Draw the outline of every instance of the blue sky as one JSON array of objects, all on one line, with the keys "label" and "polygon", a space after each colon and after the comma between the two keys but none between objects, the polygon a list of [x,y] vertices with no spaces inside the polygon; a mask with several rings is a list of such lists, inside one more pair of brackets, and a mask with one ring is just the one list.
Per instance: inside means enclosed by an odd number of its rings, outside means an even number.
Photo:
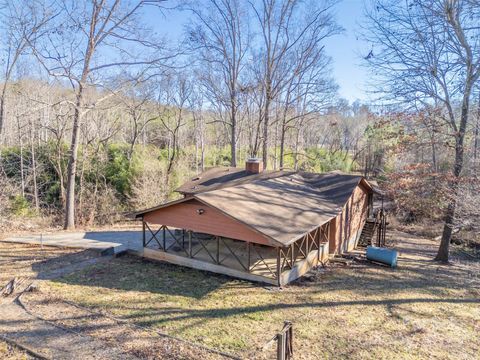
[{"label": "blue sky", "polygon": [[333,59],[333,66],[334,76],[340,87],[339,91],[341,96],[352,102],[357,99],[366,101],[368,97],[365,90],[366,90],[367,69],[361,66],[363,59],[361,58],[368,54],[371,48],[368,44],[360,39],[360,24],[363,20],[364,8],[364,0],[344,0],[336,7],[336,16],[338,24],[342,26],[345,30],[342,34],[327,40],[326,47],[328,53]]},{"label": "blue sky", "polygon": [[[340,96],[352,102],[358,99],[362,101],[367,101],[368,97],[366,89],[367,70],[361,66],[362,62],[362,56],[366,56],[370,50],[369,46],[363,41],[359,39],[360,25],[363,19],[364,0],[342,0],[336,7],[335,11],[338,24],[344,28],[344,32],[327,40],[326,45],[327,53],[333,58],[333,74],[340,88],[339,93]],[[167,35],[173,41],[178,41],[182,35],[183,26],[188,20],[188,13],[184,12],[167,12],[166,17],[163,17],[156,12],[147,15],[147,19],[158,33]]]}]

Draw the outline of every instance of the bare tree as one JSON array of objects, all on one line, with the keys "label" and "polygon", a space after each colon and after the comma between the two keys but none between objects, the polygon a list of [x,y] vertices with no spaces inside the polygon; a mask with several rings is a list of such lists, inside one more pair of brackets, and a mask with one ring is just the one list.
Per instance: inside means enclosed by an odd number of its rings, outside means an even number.
[{"label": "bare tree", "polygon": [[2,135],[6,113],[7,91],[10,82],[14,74],[14,71],[22,55],[25,55],[28,49],[28,45],[37,41],[44,35],[48,24],[56,15],[48,8],[38,1],[2,1],[0,4],[0,16],[2,20],[2,24],[0,27],[0,35],[2,38],[2,55],[0,63],[2,67],[2,75],[0,87],[0,142]]},{"label": "bare tree", "polygon": [[[83,115],[100,102],[112,96],[113,91],[105,91],[103,97],[97,98],[93,104],[85,104],[85,93],[90,87],[108,88],[108,79],[114,72],[126,68],[152,68],[164,63],[170,56],[161,54],[162,44],[151,37],[149,30],[142,25],[139,17],[142,8],[148,5],[158,7],[164,1],[135,1],[131,2],[116,0],[111,2],[92,0],[84,2],[71,2],[66,0],[58,4],[60,14],[55,22],[47,39],[40,44],[31,44],[37,58],[50,75],[67,80],[74,91],[74,98],[72,102],[74,109],[73,121],[67,175],[65,221],[64,228],[69,229],[75,228],[75,191],[80,127]],[[145,74],[139,69],[138,73]],[[117,82],[115,88],[120,87]]]},{"label": "bare tree", "polygon": [[199,76],[204,86],[205,91],[221,120],[230,130],[231,166],[237,166],[237,151],[239,98],[242,88],[242,78],[245,68],[245,62],[250,39],[248,24],[249,17],[246,9],[242,4],[242,0],[208,0],[207,4],[194,2],[189,8],[193,13],[196,22],[189,26],[187,35],[190,46],[200,57],[201,62]]},{"label": "bare tree", "polygon": [[299,0],[262,0],[258,2],[251,2],[260,30],[261,44],[257,58],[261,59],[263,67],[262,79],[265,95],[263,115],[263,157],[264,167],[268,166],[269,131],[271,106],[282,90],[289,83],[290,77],[284,72],[288,69],[286,65],[293,53],[305,53],[318,51],[321,47],[322,41],[326,38],[337,33],[340,29],[335,23],[330,10],[336,2],[327,0],[307,3]]},{"label": "bare tree", "polygon": [[160,85],[158,101],[158,118],[166,131],[168,139],[168,159],[165,183],[168,188],[171,175],[175,164],[177,160],[180,148],[179,139],[181,128],[186,125],[186,114],[188,105],[192,95],[192,83],[188,78],[177,73],[172,73],[164,78]]},{"label": "bare tree", "polygon": [[379,81],[376,85],[382,93],[388,94],[393,101],[398,101],[411,106],[417,103],[422,103],[426,105],[441,104],[443,109],[442,116],[445,123],[450,129],[450,134],[453,138],[455,152],[450,185],[450,198],[446,212],[443,233],[436,260],[446,262],[449,258],[449,248],[458,196],[458,189],[464,164],[464,145],[470,112],[470,103],[473,87],[480,74],[480,2],[476,0],[425,0],[405,1],[383,0],[374,3],[368,15],[369,20],[367,37],[372,43],[374,47],[367,59],[377,75]]},{"label": "bare tree", "polygon": [[203,112],[203,106],[204,100],[201,91],[198,87],[192,86],[192,90],[191,95],[188,100],[188,108],[192,115],[193,119],[193,123],[194,129],[193,129],[195,145],[195,169],[197,173],[200,171],[204,172],[205,164],[205,138],[206,132],[205,115]]},{"label": "bare tree", "polygon": [[142,84],[135,87],[131,87],[126,91],[118,96],[123,105],[123,107],[129,116],[131,127],[131,132],[127,141],[130,145],[130,147],[127,155],[130,162],[131,162],[135,147],[140,137],[144,132],[147,126],[157,118],[154,114],[154,96],[152,88],[147,84]]},{"label": "bare tree", "polygon": [[248,86],[244,87],[241,95],[240,100],[243,105],[244,119],[243,143],[247,148],[247,155],[254,157],[258,157],[260,150],[261,144],[262,126],[264,118],[263,113],[264,108],[265,94],[263,90],[262,80],[263,69],[259,61],[252,61],[248,64],[249,82]]},{"label": "bare tree", "polygon": [[[277,120],[281,122],[280,131],[280,148],[279,165],[281,169],[284,165],[285,144],[287,132],[292,129],[297,125],[304,124],[306,119],[311,117],[314,114],[319,114],[332,104],[337,88],[333,80],[329,75],[330,68],[329,66],[330,59],[324,54],[323,47],[319,43],[315,44],[310,44],[303,49],[298,56],[293,57],[293,65],[289,74],[285,74],[290,78],[279,95],[278,103],[282,107],[281,114]],[[298,145],[297,140],[294,144]],[[299,133],[297,130],[297,139]]]}]

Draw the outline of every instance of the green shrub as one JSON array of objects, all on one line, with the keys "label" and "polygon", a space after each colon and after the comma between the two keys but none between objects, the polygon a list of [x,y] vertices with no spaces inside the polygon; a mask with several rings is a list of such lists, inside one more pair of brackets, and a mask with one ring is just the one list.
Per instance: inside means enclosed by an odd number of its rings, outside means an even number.
[{"label": "green shrub", "polygon": [[105,165],[104,172],[106,181],[113,186],[120,196],[124,199],[131,194],[131,184],[137,172],[139,159],[134,152],[131,160],[128,159],[128,146],[116,144],[112,144],[108,146],[107,152],[108,160]]},{"label": "green shrub", "polygon": [[30,204],[27,199],[23,196],[19,194],[11,198],[10,205],[10,210],[13,215],[26,217],[29,216],[33,216],[35,215],[35,211],[31,208]]}]

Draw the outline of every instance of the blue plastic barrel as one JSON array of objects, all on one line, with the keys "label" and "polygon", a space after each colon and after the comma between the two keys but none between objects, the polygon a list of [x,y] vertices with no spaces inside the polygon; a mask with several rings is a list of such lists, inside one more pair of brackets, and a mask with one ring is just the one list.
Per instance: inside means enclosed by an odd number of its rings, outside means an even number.
[{"label": "blue plastic barrel", "polygon": [[390,266],[394,269],[397,265],[398,251],[390,249],[371,246],[367,246],[366,256],[368,260],[379,262]]}]

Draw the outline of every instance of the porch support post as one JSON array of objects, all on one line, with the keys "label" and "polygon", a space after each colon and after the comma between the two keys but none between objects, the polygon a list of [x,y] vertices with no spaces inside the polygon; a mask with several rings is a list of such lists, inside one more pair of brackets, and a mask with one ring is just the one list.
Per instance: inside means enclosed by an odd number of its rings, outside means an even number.
[{"label": "porch support post", "polygon": [[280,288],[281,284],[281,254],[280,247],[277,247],[277,279],[278,285]]},{"label": "porch support post", "polygon": [[306,235],[305,236],[305,258],[307,258],[309,253],[309,241],[310,233]]},{"label": "porch support post", "polygon": [[291,249],[291,266],[293,269],[293,267],[295,263],[295,242],[290,245]]},{"label": "porch support post", "polygon": [[188,249],[189,257],[192,258],[192,232],[190,229],[188,232]]},{"label": "porch support post", "polygon": [[247,266],[248,272],[250,272],[251,262],[251,243],[249,242],[247,242]]},{"label": "porch support post", "polygon": [[182,229],[182,246],[184,250],[185,248],[185,229]]},{"label": "porch support post", "polygon": [[216,263],[218,264],[221,262],[219,261],[220,255],[220,248],[219,250],[220,244],[220,237],[218,236],[216,236],[216,246],[217,244],[216,251]]},{"label": "porch support post", "polygon": [[316,239],[315,239],[317,242],[317,264],[320,260],[320,250],[321,238],[323,230],[323,227],[320,227],[316,234]]},{"label": "porch support post", "polygon": [[166,227],[167,226],[163,225],[163,249],[166,253],[167,252],[166,243]]},{"label": "porch support post", "polygon": [[142,216],[142,237],[143,247],[145,247],[146,243],[146,231],[144,218]]}]

